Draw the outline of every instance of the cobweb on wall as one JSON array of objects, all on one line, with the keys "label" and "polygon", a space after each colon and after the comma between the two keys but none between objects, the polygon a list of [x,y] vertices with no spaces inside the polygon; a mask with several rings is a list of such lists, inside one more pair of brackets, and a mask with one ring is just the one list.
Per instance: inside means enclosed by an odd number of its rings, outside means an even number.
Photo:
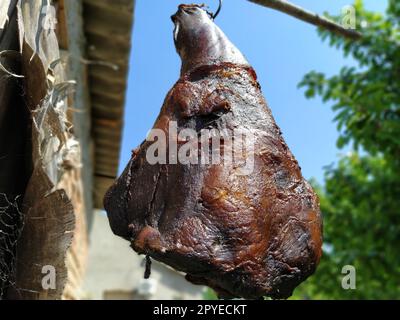
[{"label": "cobweb on wall", "polygon": [[15,273],[16,251],[17,240],[19,239],[23,226],[23,215],[19,209],[22,200],[19,196],[10,199],[6,194],[0,192],[0,300],[2,299],[8,287],[13,285],[13,277]]}]

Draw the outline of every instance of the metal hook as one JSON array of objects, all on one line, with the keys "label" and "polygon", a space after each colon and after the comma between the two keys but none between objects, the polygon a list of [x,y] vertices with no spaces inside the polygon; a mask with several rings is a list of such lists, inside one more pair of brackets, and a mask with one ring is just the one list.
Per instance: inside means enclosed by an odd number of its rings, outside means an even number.
[{"label": "metal hook", "polygon": [[214,15],[213,13],[213,18],[215,21],[215,19],[218,15],[220,12],[222,8],[222,4],[223,0],[219,0],[219,6],[216,12],[215,13]]}]

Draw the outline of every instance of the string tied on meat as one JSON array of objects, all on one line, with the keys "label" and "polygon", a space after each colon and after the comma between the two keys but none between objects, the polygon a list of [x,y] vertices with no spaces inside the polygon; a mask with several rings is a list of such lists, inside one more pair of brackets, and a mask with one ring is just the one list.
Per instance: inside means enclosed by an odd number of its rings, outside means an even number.
[{"label": "string tied on meat", "polygon": [[147,254],[145,258],[145,266],[144,279],[149,279],[151,274],[151,268],[152,262],[150,256]]}]

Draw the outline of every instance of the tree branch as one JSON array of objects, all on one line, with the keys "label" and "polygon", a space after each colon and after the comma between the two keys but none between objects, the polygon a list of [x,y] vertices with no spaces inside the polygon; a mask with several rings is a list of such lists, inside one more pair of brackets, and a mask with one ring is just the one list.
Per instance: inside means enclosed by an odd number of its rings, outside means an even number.
[{"label": "tree branch", "polygon": [[347,29],[340,25],[324,17],[317,14],[304,9],[289,2],[284,0],[248,0],[248,1],[285,13],[294,17],[301,20],[319,27],[326,29],[331,32],[354,40],[360,39],[362,36],[362,34],[356,31],[351,29]]}]

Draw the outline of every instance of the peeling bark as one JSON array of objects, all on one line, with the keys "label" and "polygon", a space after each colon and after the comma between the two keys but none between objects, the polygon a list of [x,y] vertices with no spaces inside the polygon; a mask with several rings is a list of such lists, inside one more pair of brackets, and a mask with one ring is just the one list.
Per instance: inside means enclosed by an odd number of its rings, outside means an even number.
[{"label": "peeling bark", "polygon": [[[71,243],[75,225],[74,208],[62,177],[69,171],[80,167],[79,145],[70,132],[70,125],[67,118],[67,107],[66,98],[73,83],[65,80],[63,66],[59,63],[60,55],[58,43],[54,30],[45,27],[44,6],[48,5],[48,1],[35,1],[19,0],[13,9],[13,16],[7,21],[0,20],[9,27],[0,32],[1,46],[6,38],[11,40],[7,50],[13,49],[19,52],[16,62],[8,59],[5,63],[7,68],[24,76],[14,86],[14,91],[10,88],[4,88],[1,97],[0,120],[1,139],[0,151],[9,146],[11,161],[22,154],[23,165],[14,162],[14,171],[10,169],[8,175],[2,176],[1,185],[10,188],[18,176],[24,176],[21,171],[24,166],[28,168],[25,177],[25,184],[19,188],[21,203],[20,209],[23,219],[23,228],[14,243],[14,250],[16,255],[10,263],[12,273],[5,298],[11,299],[61,299],[67,279],[66,255]],[[55,288],[43,286],[42,282],[47,265],[55,269]],[[25,120],[19,113],[11,119],[6,110],[25,110],[28,115]],[[25,150],[25,154],[15,150],[17,144],[11,142],[16,139],[23,140],[20,150]],[[20,134],[22,125],[28,130],[25,136]],[[8,79],[17,82],[13,77],[6,73]],[[13,34],[8,38],[7,34],[12,30]],[[4,173],[3,166],[1,166],[0,173]],[[28,140],[32,145],[25,146]]]}]

